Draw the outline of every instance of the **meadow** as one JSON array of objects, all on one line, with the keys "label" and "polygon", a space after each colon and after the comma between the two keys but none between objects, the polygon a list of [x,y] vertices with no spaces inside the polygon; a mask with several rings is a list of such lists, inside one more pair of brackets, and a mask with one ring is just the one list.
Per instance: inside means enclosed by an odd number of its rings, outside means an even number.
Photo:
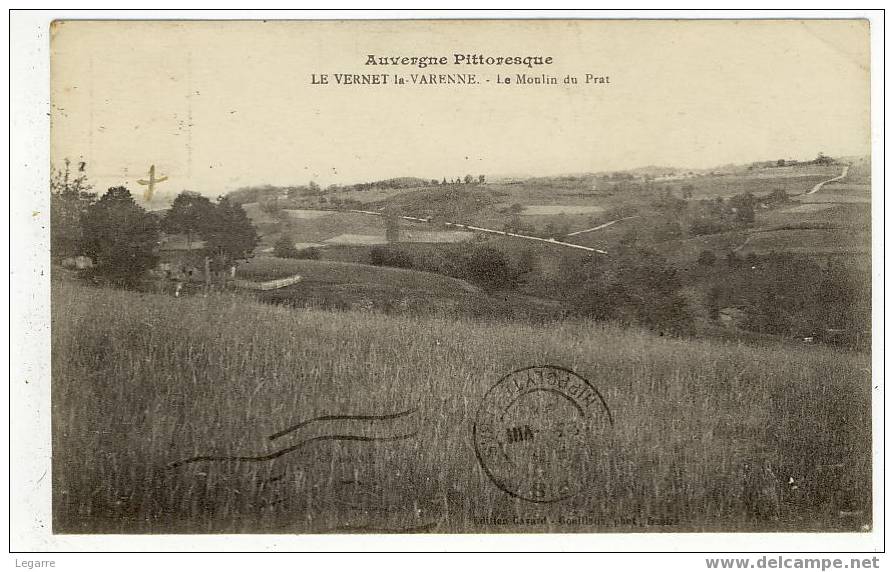
[{"label": "meadow", "polygon": [[783,251],[814,255],[848,253],[858,253],[867,254],[870,250],[871,241],[868,232],[851,229],[796,229],[770,230],[752,233],[749,237],[748,243],[739,251],[744,255],[753,252],[759,255]]},{"label": "meadow", "polygon": [[[869,356],[819,346],[764,345],[668,338],[604,323],[567,321],[544,324],[293,308],[264,304],[234,293],[181,298],[97,288],[56,279],[52,291],[53,530],[57,533],[427,532],[861,530],[871,527],[870,404]],[[591,469],[592,485],[571,499],[539,505],[507,496],[488,479],[475,458],[470,432],[476,410],[487,389],[510,370],[543,362],[570,368],[594,383],[610,407],[615,423]],[[337,415],[391,416],[373,420],[323,419],[271,440],[272,436],[309,418]],[[753,496],[753,467],[761,467],[763,496]],[[767,495],[775,495],[779,506],[768,508]],[[335,440],[340,433],[364,439]],[[519,517],[535,524],[512,524]]]},{"label": "meadow", "polygon": [[299,274],[308,282],[320,282],[331,286],[349,284],[363,284],[372,283],[395,289],[404,288],[426,290],[434,294],[448,294],[453,291],[478,292],[478,288],[464,281],[433,273],[344,262],[289,259],[269,257],[257,257],[239,266],[238,277],[250,280],[271,280]]},{"label": "meadow", "polygon": [[556,205],[529,205],[524,207],[521,215],[546,215],[579,214],[600,214],[605,212],[605,208],[598,206]]}]

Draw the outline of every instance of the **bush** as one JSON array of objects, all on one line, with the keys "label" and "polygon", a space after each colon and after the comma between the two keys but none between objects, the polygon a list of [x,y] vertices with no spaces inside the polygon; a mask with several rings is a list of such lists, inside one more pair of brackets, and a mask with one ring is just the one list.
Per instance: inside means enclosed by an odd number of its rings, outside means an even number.
[{"label": "bush", "polygon": [[702,250],[699,255],[697,261],[699,265],[706,266],[713,266],[716,261],[716,256],[713,251],[709,250]]},{"label": "bush", "polygon": [[283,234],[277,242],[275,243],[273,252],[274,256],[281,258],[299,258],[299,252],[296,248],[290,236]]},{"label": "bush", "polygon": [[689,233],[692,236],[696,236],[713,234],[717,234],[725,231],[727,228],[723,223],[718,220],[702,218],[694,221],[690,226]]},{"label": "bush", "polygon": [[320,252],[318,248],[314,247],[309,247],[297,251],[295,258],[299,259],[316,260],[320,259]]},{"label": "bush", "polygon": [[371,248],[370,253],[370,260],[371,264],[379,266],[385,266],[410,269],[414,267],[413,260],[409,254],[399,248],[387,246],[376,246]]},{"label": "bush", "polygon": [[468,271],[470,279],[487,291],[493,291],[508,288],[515,284],[515,275],[508,261],[502,252],[490,247],[485,246],[477,249],[473,252],[469,260]]},{"label": "bush", "polygon": [[598,320],[613,320],[642,325],[658,331],[679,335],[691,333],[693,326],[693,317],[687,301],[681,292],[682,282],[675,268],[662,256],[651,250],[631,248],[611,259],[602,262],[597,270],[578,292],[574,304],[579,313]]},{"label": "bush", "polygon": [[736,215],[736,219],[740,222],[748,224],[755,222],[755,214],[754,210],[752,206],[745,205],[737,208]]},{"label": "bush", "polygon": [[653,226],[652,235],[652,240],[657,242],[672,241],[683,237],[683,231],[679,223],[673,220],[665,220]]},{"label": "bush", "polygon": [[100,200],[89,205],[86,209],[81,220],[82,232],[80,250],[94,261],[95,267],[93,271],[96,275],[124,285],[133,285],[139,281],[145,272],[157,264],[158,256],[154,253],[160,237],[157,218],[135,203],[128,189],[121,187],[109,188]]}]

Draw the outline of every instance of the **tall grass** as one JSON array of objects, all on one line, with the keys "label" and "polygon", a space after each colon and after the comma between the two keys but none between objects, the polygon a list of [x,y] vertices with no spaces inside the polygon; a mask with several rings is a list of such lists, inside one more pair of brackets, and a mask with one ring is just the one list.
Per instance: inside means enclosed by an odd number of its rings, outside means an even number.
[{"label": "tall grass", "polygon": [[[870,524],[870,382],[868,357],[819,347],[785,349],[666,338],[587,321],[536,325],[276,307],[229,295],[182,299],[56,283],[53,290],[53,511],[55,532],[318,532],[334,530],[478,531],[689,530],[847,530]],[[470,433],[477,406],[489,387],[510,370],[545,362],[569,368],[589,379],[605,397],[616,422],[603,457],[593,464],[592,486],[569,500],[543,505],[512,498],[492,484],[477,463]],[[248,456],[267,454],[302,440],[344,432],[349,430],[371,438],[416,434],[396,441],[317,441],[270,461],[202,461],[171,468],[170,463],[199,455]],[[393,421],[320,421],[273,443],[266,437],[301,420],[328,414],[380,415],[418,409]],[[779,497],[779,509],[768,511],[750,494],[748,466],[766,467],[773,477],[760,483]],[[517,517],[530,520],[533,525],[512,524]]]}]

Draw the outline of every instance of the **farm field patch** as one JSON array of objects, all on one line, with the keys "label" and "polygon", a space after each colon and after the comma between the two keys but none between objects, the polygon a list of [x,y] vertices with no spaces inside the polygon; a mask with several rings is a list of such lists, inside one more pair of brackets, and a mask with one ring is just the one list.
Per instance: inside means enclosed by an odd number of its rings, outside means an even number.
[{"label": "farm field patch", "polygon": [[529,205],[524,207],[521,215],[557,215],[566,214],[570,215],[577,214],[600,214],[606,211],[605,207],[590,205]]},{"label": "farm field patch", "polygon": [[833,193],[842,192],[867,193],[871,192],[871,184],[851,183],[842,183],[836,182],[825,185],[816,194],[827,192]]},{"label": "farm field patch", "polygon": [[780,252],[798,252],[808,254],[827,254],[868,252],[871,244],[869,233],[850,229],[788,229],[784,230],[757,232],[749,236],[748,244],[742,249],[743,255],[752,252],[759,254],[766,254],[773,251]]},{"label": "farm field patch", "polygon": [[781,211],[780,212],[784,214],[796,214],[813,213],[822,211],[833,207],[833,204],[815,203],[806,203],[798,206],[789,208]]},{"label": "farm field patch", "polygon": [[400,235],[400,242],[429,243],[451,243],[464,242],[473,239],[476,233],[463,231],[433,231],[411,230],[401,230]]},{"label": "farm field patch", "polygon": [[467,292],[478,292],[476,287],[464,281],[433,273],[345,262],[291,259],[268,257],[257,257],[240,266],[236,276],[240,278],[259,280],[270,280],[300,274],[306,282],[316,282],[334,285],[358,283],[376,284],[387,287],[395,287],[428,288],[436,292],[457,290]]},{"label": "farm field patch", "polygon": [[378,245],[387,244],[388,242],[385,234],[375,235],[363,235],[359,234],[345,233],[325,240],[325,244],[344,245]]},{"label": "farm field patch", "polygon": [[803,203],[830,203],[853,204],[871,204],[871,198],[868,196],[864,196],[846,193],[834,192],[829,191],[823,192],[822,190],[814,194],[792,197],[792,199]]},{"label": "farm field patch", "polygon": [[[461,231],[440,231],[406,230],[401,229],[399,242],[404,243],[454,243],[467,241],[473,239],[475,234],[471,232]],[[385,234],[369,235],[343,234],[326,240],[325,243],[331,245],[376,245],[389,244]]]},{"label": "farm field patch", "polygon": [[296,209],[295,209],[283,209],[283,212],[287,214],[290,218],[299,220],[308,219],[314,219],[322,217],[331,216],[335,213],[335,211],[329,210]]}]

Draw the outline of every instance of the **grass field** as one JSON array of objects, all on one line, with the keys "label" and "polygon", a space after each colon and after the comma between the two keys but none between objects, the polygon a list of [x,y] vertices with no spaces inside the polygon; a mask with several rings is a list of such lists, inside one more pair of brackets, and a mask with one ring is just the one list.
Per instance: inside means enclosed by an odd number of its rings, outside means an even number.
[{"label": "grass field", "polygon": [[845,229],[789,229],[785,230],[758,232],[749,235],[748,243],[741,251],[742,255],[753,252],[759,255],[764,255],[773,252],[792,252],[808,254],[869,253],[871,246],[871,241],[868,233]]},{"label": "grass field", "polygon": [[338,245],[365,245],[369,246],[378,245],[383,245],[389,243],[385,234],[371,235],[367,235],[346,233],[327,239],[324,243]]},{"label": "grass field", "polygon": [[478,292],[477,288],[464,281],[432,273],[394,268],[331,261],[303,260],[268,257],[257,257],[239,266],[238,277],[252,280],[271,280],[299,274],[307,281],[336,285],[354,283],[375,283],[385,287],[426,289],[433,293],[457,290],[465,292]]},{"label": "grass field", "polygon": [[333,215],[335,211],[329,210],[298,209],[297,209],[283,209],[283,212],[292,219],[302,220],[313,219]]},{"label": "grass field", "polygon": [[851,193],[816,192],[818,193],[798,197],[794,198],[800,202],[808,204],[815,203],[829,203],[852,204],[870,204],[871,200],[870,196]]},{"label": "grass field", "polygon": [[[52,296],[53,528],[58,533],[413,531],[740,530],[857,530],[871,526],[869,357],[822,347],[780,347],[670,339],[608,325],[572,321],[541,326],[355,312],[300,310],[262,304],[234,295],[180,298],[92,288],[70,282],[54,282]],[[477,462],[469,436],[473,416],[487,389],[508,371],[541,362],[571,368],[593,382],[610,406],[616,424],[604,444],[605,457],[592,466],[592,486],[566,502],[535,504],[507,496],[488,479]],[[331,414],[381,415],[408,412],[390,421],[321,421],[274,442],[267,437],[304,419]],[[746,493],[751,486],[745,464],[767,468],[761,486],[779,499],[778,515]],[[590,516],[592,525],[516,525],[474,524],[482,519],[569,518]],[[197,456],[261,456],[301,442],[306,445],[268,461],[203,461],[172,467],[171,463]],[[392,441],[335,441],[321,438],[346,430]]]},{"label": "grass field", "polygon": [[560,205],[531,205],[525,206],[522,215],[537,215],[586,214],[591,215],[605,213],[605,208],[593,205],[589,206],[567,205]]},{"label": "grass field", "polygon": [[801,204],[795,207],[787,208],[781,211],[781,214],[806,214],[818,212],[831,208],[835,205],[831,204],[806,203],[808,204]]},{"label": "grass field", "polygon": [[[475,237],[475,233],[462,231],[439,231],[411,230],[404,228],[400,230],[399,243],[453,243],[469,241]],[[325,243],[331,245],[382,245],[390,243],[385,233],[371,235],[351,234],[343,234],[327,239]],[[412,228],[425,228],[414,224]]]},{"label": "grass field", "polygon": [[304,308],[309,307],[331,309],[385,310],[394,312],[455,314],[465,308],[477,308],[482,295],[477,287],[465,281],[435,273],[338,261],[284,259],[271,257],[257,257],[239,267],[237,277],[257,281],[271,280],[299,274],[303,277],[301,282],[287,287],[258,294],[261,300]]}]

